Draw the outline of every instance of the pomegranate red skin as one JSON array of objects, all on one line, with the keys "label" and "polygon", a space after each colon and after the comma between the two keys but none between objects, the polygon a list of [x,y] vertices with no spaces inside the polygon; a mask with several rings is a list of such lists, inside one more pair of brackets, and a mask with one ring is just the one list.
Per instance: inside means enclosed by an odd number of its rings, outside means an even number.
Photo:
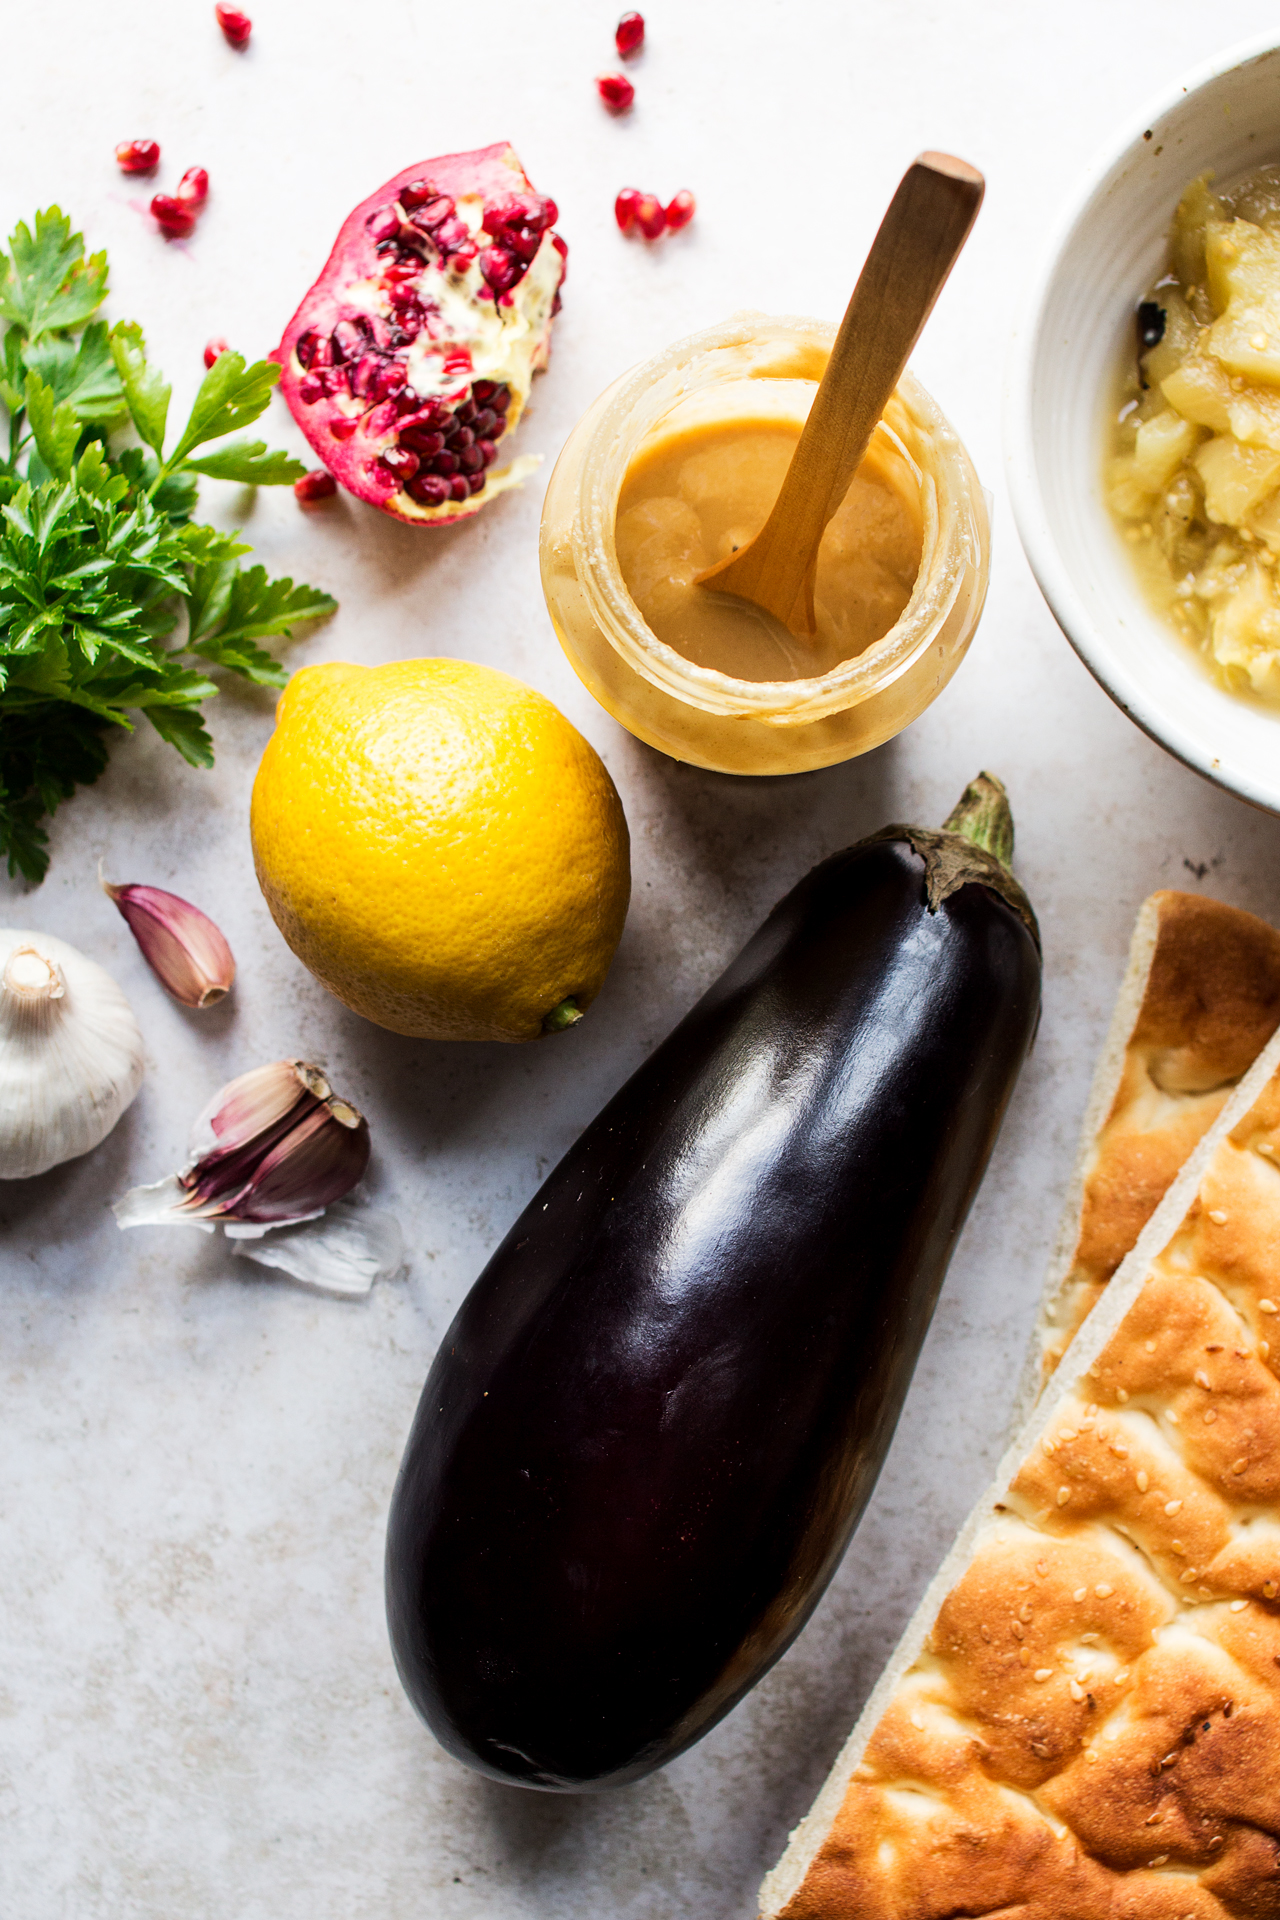
[{"label": "pomegranate red skin", "polygon": [[[375,219],[411,185],[429,180],[438,194],[458,200],[477,194],[485,204],[508,202],[513,195],[537,194],[509,143],[496,143],[487,148],[425,160],[406,167],[363,200],[345,219],[323,270],[289,322],[279,345],[268,357],[282,366],[280,391],[309,444],[338,482],[357,497],[408,524],[439,526],[475,516],[492,496],[483,487],[483,475],[454,475],[443,500],[428,499],[406,507],[401,490],[405,476],[379,459],[371,460],[367,422],[357,422],[301,391],[310,374],[295,352],[299,340],[316,333],[327,340],[339,324],[357,314],[345,289],[383,273],[378,247],[382,223]],[[493,438],[515,427],[528,395],[513,384],[491,401],[479,395],[472,404],[501,412]],[[395,445],[420,445],[432,426],[430,402],[423,401],[421,421],[414,413],[398,424]],[[560,283],[565,275],[566,242],[548,228],[546,236],[560,258]],[[394,393],[369,410],[372,416],[394,411]],[[493,440],[483,442],[492,458]]]}]

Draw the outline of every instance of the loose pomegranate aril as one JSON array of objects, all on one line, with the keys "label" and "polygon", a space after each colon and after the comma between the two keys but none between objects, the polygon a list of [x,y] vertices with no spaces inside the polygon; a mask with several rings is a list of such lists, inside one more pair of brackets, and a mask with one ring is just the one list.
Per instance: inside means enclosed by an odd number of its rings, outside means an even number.
[{"label": "loose pomegranate aril", "polygon": [[635,95],[635,86],[624,74],[605,73],[597,76],[596,83],[599,95],[609,109],[617,114],[631,108]]},{"label": "loose pomegranate aril", "polygon": [[203,359],[206,369],[212,368],[216,361],[221,355],[229,350],[229,345],[225,338],[219,336],[209,340],[204,349]]},{"label": "loose pomegranate aril", "polygon": [[662,234],[666,226],[666,214],[661,202],[653,194],[642,194],[638,197],[635,213],[636,224],[647,239],[655,239]]},{"label": "loose pomegranate aril", "polygon": [[[551,226],[558,214],[554,201],[533,191],[510,149],[501,146],[408,167],[356,207],[344,225],[320,280],[300,306],[274,355],[283,367],[282,391],[307,438],[338,483],[393,516],[418,524],[468,518],[510,482],[503,472],[484,489],[508,420],[519,420],[533,371],[546,362],[550,307],[558,306],[566,248]],[[507,374],[474,379],[477,359]],[[495,301],[520,321],[510,330],[494,309]]]},{"label": "loose pomegranate aril", "polygon": [[209,182],[207,170],[199,166],[189,168],[184,172],[175,190],[175,197],[183,204],[193,209],[201,207],[207,197]]},{"label": "loose pomegranate aril", "polygon": [[161,150],[158,142],[148,139],[140,139],[120,143],[116,146],[115,155],[119,167],[127,174],[152,172],[159,163]]},{"label": "loose pomegranate aril", "polygon": [[637,11],[629,11],[621,16],[615,31],[615,42],[619,55],[625,58],[642,47],[645,35],[645,22],[642,14]]},{"label": "loose pomegranate aril", "polygon": [[337,483],[333,475],[325,468],[319,468],[310,471],[294,482],[295,497],[301,504],[308,505],[333,496],[337,489]]},{"label": "loose pomegranate aril", "polygon": [[237,48],[243,47],[249,40],[252,29],[252,22],[249,16],[240,9],[217,3],[215,7],[215,15],[217,22],[229,44]]},{"label": "loose pomegranate aril", "polygon": [[691,221],[696,210],[696,204],[693,194],[687,190],[680,190],[667,205],[665,211],[666,228],[671,231],[678,231]]},{"label": "loose pomegranate aril", "polygon": [[628,232],[635,223],[638,205],[643,197],[638,189],[627,188],[620,191],[616,197],[614,209],[616,222],[621,231]]},{"label": "loose pomegranate aril", "polygon": [[150,204],[150,210],[166,237],[185,237],[194,230],[196,219],[194,210],[180,202],[173,196],[165,194],[156,194]]}]

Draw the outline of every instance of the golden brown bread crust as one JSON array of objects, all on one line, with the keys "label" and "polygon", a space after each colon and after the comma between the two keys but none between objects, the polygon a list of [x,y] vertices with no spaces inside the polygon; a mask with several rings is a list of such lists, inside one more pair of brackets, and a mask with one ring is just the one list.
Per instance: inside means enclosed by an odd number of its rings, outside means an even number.
[{"label": "golden brown bread crust", "polygon": [[899,1680],[852,1774],[841,1806],[797,1889],[779,1910],[786,1920],[1177,1920],[1276,1920],[1280,1913],[1280,1071],[1276,1071],[1246,1113],[1214,1149],[1179,1225],[1145,1269],[1132,1266],[1119,1302],[1132,1301],[1091,1367],[1059,1392],[1038,1444],[1022,1459],[936,1615],[921,1653]]},{"label": "golden brown bread crust", "polygon": [[1231,1091],[1280,1023],[1280,933],[1254,916],[1219,902],[1166,890],[1151,897],[1158,914],[1155,946],[1139,1010],[1127,1043],[1115,1096],[1090,1153],[1081,1199],[1078,1237],[1070,1267],[1047,1307],[1042,1332],[1043,1378],[1047,1378],[1192,1150],[1216,1118]]}]

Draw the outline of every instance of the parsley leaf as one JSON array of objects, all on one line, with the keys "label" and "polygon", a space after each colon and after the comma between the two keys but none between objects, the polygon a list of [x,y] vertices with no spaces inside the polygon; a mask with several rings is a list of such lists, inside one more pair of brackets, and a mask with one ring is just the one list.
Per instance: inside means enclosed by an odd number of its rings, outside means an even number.
[{"label": "parsley leaf", "polygon": [[83,236],[71,232],[70,222],[56,206],[36,215],[34,235],[21,221],[10,238],[10,258],[0,257],[0,313],[18,325],[30,341],[53,329],[70,329],[84,324],[100,306],[107,293],[107,264],[105,251],[83,260]]},{"label": "parsley leaf", "polygon": [[[176,448],[164,454],[170,387],[148,361],[140,327],[92,319],[106,292],[106,256],[84,257],[82,238],[55,207],[16,229],[0,262],[0,317],[10,322],[0,343],[0,403],[9,415],[9,456],[0,460],[0,849],[12,872],[38,882],[49,864],[43,818],[103,772],[112,730],[132,731],[137,712],[194,767],[212,765],[213,746],[199,708],[218,689],[208,670],[228,670],[257,685],[281,686],[287,672],[263,645],[333,611],[335,602],[322,591],[239,565],[251,548],[238,535],[194,522],[201,475],[249,484],[287,484],[304,472],[301,463],[255,439],[192,454],[259,417],[280,374],[277,366],[224,353],[206,377]],[[112,432],[130,421],[142,445],[112,446]]]}]

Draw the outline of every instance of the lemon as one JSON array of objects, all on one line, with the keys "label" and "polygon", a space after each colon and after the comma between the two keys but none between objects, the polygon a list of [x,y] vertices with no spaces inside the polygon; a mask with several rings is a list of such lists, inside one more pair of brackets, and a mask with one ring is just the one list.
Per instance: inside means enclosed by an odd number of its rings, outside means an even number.
[{"label": "lemon", "polygon": [[494,668],[448,659],[415,659],[372,668],[336,663],[300,669],[285,689],[252,792],[251,829],[257,877],[274,919],[296,956],[347,1006],[393,1032],[434,1038],[523,1041],[572,1021],[600,991],[621,933],[629,900],[629,836],[620,800],[602,761],[575,728],[541,694]]}]

